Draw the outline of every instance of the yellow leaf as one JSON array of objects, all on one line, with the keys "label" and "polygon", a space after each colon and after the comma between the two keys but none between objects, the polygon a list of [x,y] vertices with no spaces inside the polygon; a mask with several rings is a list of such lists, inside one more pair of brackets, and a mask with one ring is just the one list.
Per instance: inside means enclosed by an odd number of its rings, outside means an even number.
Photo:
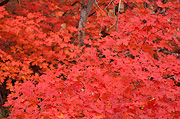
[{"label": "yellow leaf", "polygon": [[59,118],[64,118],[64,115],[62,113],[60,116],[56,116]]}]

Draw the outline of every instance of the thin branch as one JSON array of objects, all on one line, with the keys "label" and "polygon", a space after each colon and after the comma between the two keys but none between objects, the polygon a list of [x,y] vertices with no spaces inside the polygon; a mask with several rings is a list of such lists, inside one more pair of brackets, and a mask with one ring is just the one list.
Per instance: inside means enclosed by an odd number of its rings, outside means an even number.
[{"label": "thin branch", "polygon": [[147,96],[146,100],[145,100],[146,102],[148,98],[152,97],[153,96]]},{"label": "thin branch", "polygon": [[170,51],[165,50],[161,48],[162,49],[156,49],[158,50],[154,49],[153,50],[153,51],[165,53],[164,54],[176,55],[174,56],[180,57],[180,54],[178,53],[174,53]]},{"label": "thin branch", "polygon": [[106,67],[108,69],[109,73],[111,73],[115,76],[116,75],[113,71],[112,72],[102,59],[100,59]]},{"label": "thin branch", "polygon": [[[102,25],[102,24],[104,20],[104,16],[101,23],[101,25],[99,35],[101,37]],[[95,1],[95,3],[99,9],[103,12],[105,11],[102,9],[101,9],[96,0]]]},{"label": "thin branch", "polygon": [[113,0],[110,1],[112,2],[109,2],[109,3],[104,9],[108,15],[109,16],[110,16],[108,11],[106,10],[108,6],[110,6],[111,3],[113,3]]},{"label": "thin branch", "polygon": [[116,26],[115,30],[117,33],[118,29],[117,31],[118,27],[118,23],[119,15],[120,10],[121,0],[119,0],[119,3],[117,16]]},{"label": "thin branch", "polygon": [[132,95],[133,97],[133,94],[137,86],[139,86],[139,85],[142,80],[138,81],[137,81],[136,85],[133,89]]},{"label": "thin branch", "polygon": [[70,89],[65,83],[64,84],[62,80],[61,79],[62,84],[66,86],[66,87]]},{"label": "thin branch", "polygon": [[19,5],[21,8],[21,2],[22,1],[18,0]]}]

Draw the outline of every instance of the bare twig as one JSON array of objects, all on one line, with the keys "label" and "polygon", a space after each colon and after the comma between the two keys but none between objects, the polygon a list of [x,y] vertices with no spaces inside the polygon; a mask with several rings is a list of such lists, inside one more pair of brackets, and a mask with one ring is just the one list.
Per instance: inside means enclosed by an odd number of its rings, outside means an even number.
[{"label": "bare twig", "polygon": [[20,7],[21,9],[21,1],[19,0],[18,1]]},{"label": "bare twig", "polygon": [[118,29],[118,24],[119,14],[121,2],[121,0],[119,0],[119,3],[117,16],[116,26],[115,30],[117,33]]},{"label": "bare twig", "polygon": [[152,97],[153,96],[147,96],[146,100],[145,100],[146,102],[148,98]]},{"label": "bare twig", "polygon": [[139,85],[142,80],[138,81],[137,81],[136,85],[133,89],[132,95],[133,97],[133,94],[137,86],[139,86]]},{"label": "bare twig", "polygon": [[174,55],[178,57],[180,57],[180,54],[171,52],[172,51],[169,51],[165,50],[161,48],[159,49],[155,50],[157,49],[153,49],[154,51],[161,52],[167,54]]},{"label": "bare twig", "polygon": [[[109,13],[106,9],[110,6],[111,3],[113,6],[116,6],[114,5],[113,0],[111,0],[111,2],[108,3],[108,5],[104,9],[101,9],[96,0],[95,0],[95,3],[97,6],[103,12],[105,11],[107,13],[108,16],[110,16]],[[104,16],[101,23],[100,32],[99,32],[99,35],[101,37],[101,32],[102,32],[102,25],[105,17]],[[114,26],[115,25],[115,23],[111,23],[112,24],[110,27]],[[115,16],[115,19],[116,19],[116,16]],[[115,11],[115,10],[114,11]],[[115,13],[115,12],[114,12]]]}]

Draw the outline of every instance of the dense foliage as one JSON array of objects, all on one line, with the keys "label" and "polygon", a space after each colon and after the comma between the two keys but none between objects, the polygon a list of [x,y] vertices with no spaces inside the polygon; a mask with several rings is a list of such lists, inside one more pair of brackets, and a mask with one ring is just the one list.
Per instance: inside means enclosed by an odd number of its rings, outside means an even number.
[{"label": "dense foliage", "polygon": [[103,0],[97,0],[90,15],[87,20],[86,27],[86,37],[84,41],[85,45],[79,48],[77,37],[78,31],[77,27],[78,23],[81,5],[79,0],[25,0],[17,4],[16,11],[10,12],[3,6],[0,9],[0,85],[6,85],[6,90],[8,96],[4,106],[9,107],[10,113],[8,118],[13,119],[34,119],[81,118],[99,119],[104,118],[120,118],[124,119],[137,118],[180,118],[180,99],[179,95],[180,89],[180,62],[179,57],[180,35],[179,31],[180,15],[179,1],[171,0],[166,1],[154,0],[123,0],[121,4],[124,6],[122,11],[119,15],[118,31],[115,31],[117,11],[113,11],[114,7],[117,6],[119,1]]}]

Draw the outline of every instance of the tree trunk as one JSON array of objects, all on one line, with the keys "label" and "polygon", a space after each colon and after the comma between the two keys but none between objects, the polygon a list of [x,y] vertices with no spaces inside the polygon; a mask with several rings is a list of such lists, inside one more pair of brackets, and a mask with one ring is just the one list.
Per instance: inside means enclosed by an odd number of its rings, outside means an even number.
[{"label": "tree trunk", "polygon": [[81,12],[80,16],[78,29],[79,29],[78,35],[79,41],[79,47],[83,46],[84,45],[85,33],[85,26],[87,18],[89,14],[92,9],[93,3],[94,5],[95,0],[88,0],[88,2],[89,3],[85,4],[85,0],[81,0]]}]

